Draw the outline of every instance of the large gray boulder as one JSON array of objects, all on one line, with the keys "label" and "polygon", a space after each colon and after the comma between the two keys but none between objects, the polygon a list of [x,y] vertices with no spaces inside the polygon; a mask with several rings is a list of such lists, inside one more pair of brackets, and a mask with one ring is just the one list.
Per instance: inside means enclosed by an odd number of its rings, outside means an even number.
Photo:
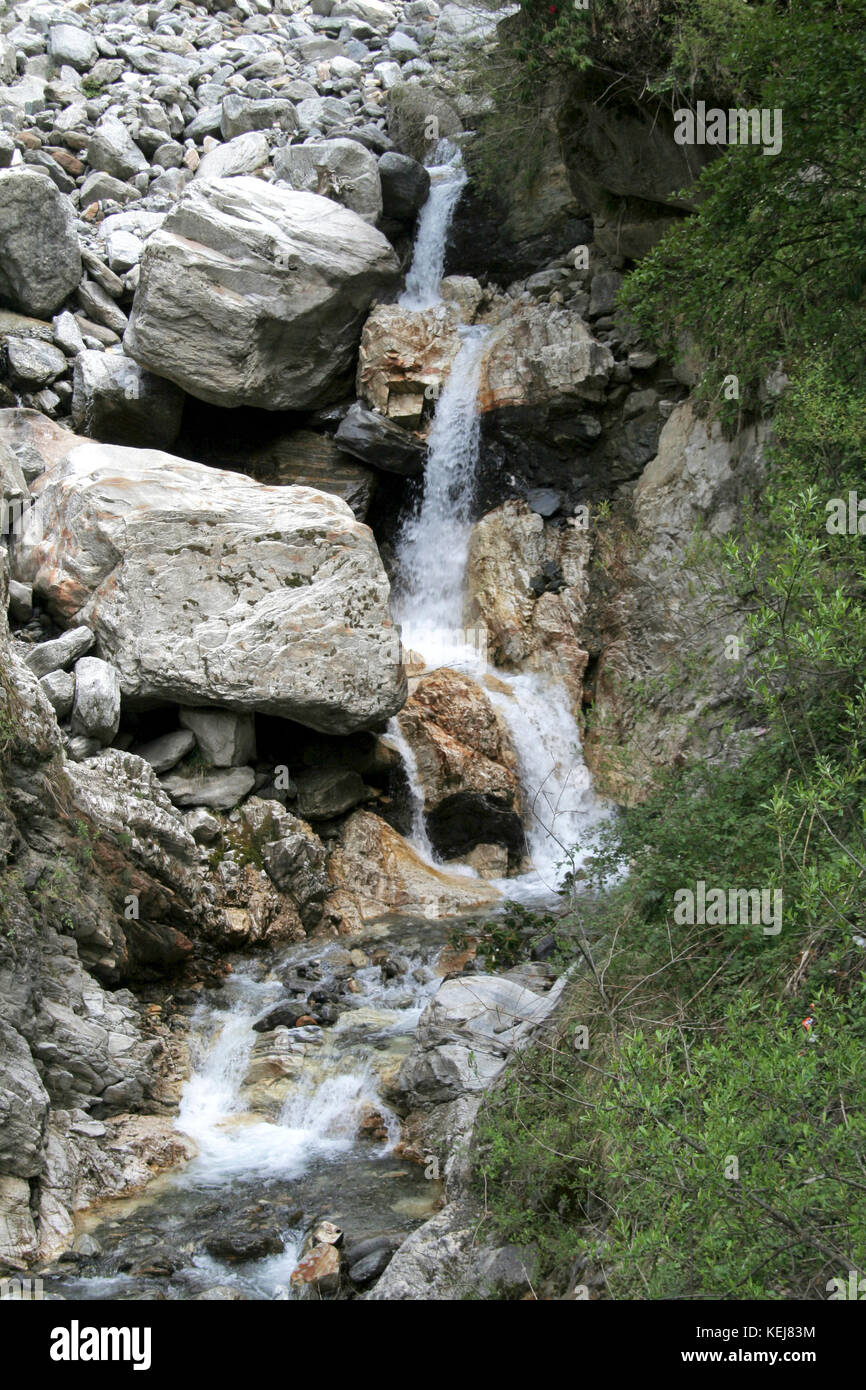
[{"label": "large gray boulder", "polygon": [[94,738],[104,744],[110,743],[117,733],[121,715],[121,695],[118,674],[110,664],[98,658],[86,656],[78,661],[75,670],[75,692],[72,713],[72,733]]},{"label": "large gray boulder", "polygon": [[301,145],[289,145],[275,152],[273,163],[277,178],[296,190],[319,194],[339,203],[358,214],[365,221],[375,225],[382,215],[382,190],[376,156],[358,142],[347,138],[309,140]]},{"label": "large gray boulder", "polygon": [[55,313],[79,282],[82,267],[72,205],[47,175],[37,170],[18,167],[0,171],[0,302],[43,320]]},{"label": "large gray boulder", "polygon": [[352,369],[364,317],[374,296],[397,286],[398,261],[386,238],[351,211],[312,193],[297,192],[248,177],[194,182],[147,245],[141,264],[141,277],[124,343],[126,353],[198,398],[222,406],[250,405],[275,410],[305,409],[318,404]]},{"label": "large gray boulder", "polygon": [[[158,452],[79,442],[51,464],[34,486],[42,527],[28,516],[15,551],[16,577],[31,583],[62,621],[92,629],[103,657],[119,669],[123,695],[132,701],[164,700],[190,706],[268,712],[326,731],[345,733],[378,725],[401,708],[407,694],[398,638],[389,610],[389,585],[372,535],[341,499],[304,487],[275,487]],[[37,647],[30,658],[38,676],[65,663],[62,659],[42,660]]]}]

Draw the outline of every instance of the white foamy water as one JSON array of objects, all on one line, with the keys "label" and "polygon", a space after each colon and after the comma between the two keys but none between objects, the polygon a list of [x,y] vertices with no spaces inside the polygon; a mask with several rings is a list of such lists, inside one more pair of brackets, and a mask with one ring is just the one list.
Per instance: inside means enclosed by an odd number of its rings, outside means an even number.
[{"label": "white foamy water", "polygon": [[441,140],[437,148],[434,165],[429,168],[431,183],[430,192],[419,217],[412,263],[407,276],[405,289],[398,302],[403,307],[418,310],[430,307],[439,301],[439,288],[443,274],[447,236],[452,218],[467,178],[460,153],[448,140]]},{"label": "white foamy water", "polygon": [[[483,684],[487,669],[485,632],[469,632],[463,626],[465,582],[480,442],[480,424],[477,401],[487,328],[481,326],[462,329],[462,345],[438,399],[429,436],[422,503],[404,526],[397,545],[397,575],[393,604],[405,647],[423,657],[428,671],[445,666],[465,672]],[[527,875],[498,882],[505,895],[529,902],[553,896],[568,870],[577,867],[589,851],[593,829],[606,810],[594,795],[581,750],[578,732],[563,686],[538,674],[510,674],[496,669],[496,678],[508,687],[508,693],[490,690],[491,698],[509,728],[518,757],[526,809],[527,848],[532,867]],[[430,197],[421,215],[414,257],[401,304],[408,308],[426,308],[438,303],[448,230],[466,179],[458,152],[443,162],[441,144]],[[434,862],[423,819],[423,796],[414,759],[394,719],[390,727],[392,741],[402,755],[413,799],[412,844],[428,862]]]}]

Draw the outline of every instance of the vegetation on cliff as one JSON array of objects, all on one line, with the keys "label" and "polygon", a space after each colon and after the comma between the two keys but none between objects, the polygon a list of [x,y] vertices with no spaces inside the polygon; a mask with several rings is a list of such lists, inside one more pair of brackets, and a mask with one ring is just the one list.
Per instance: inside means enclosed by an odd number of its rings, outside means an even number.
[{"label": "vegetation on cliff", "polygon": [[[537,1242],[554,1282],[588,1280],[612,1297],[826,1298],[834,1280],[866,1272],[866,1077],[863,1070],[866,835],[866,614],[866,517],[858,508],[866,445],[866,282],[863,70],[866,53],[866,8],[861,0],[813,0],[748,6],[735,0],[644,4],[595,0],[588,11],[531,2],[513,32],[528,73],[548,60],[569,68],[601,63],[627,81],[643,70],[649,91],[695,95],[699,77],[736,103],[782,110],[783,150],[769,158],[757,146],[730,146],[700,176],[698,212],[676,225],[627,278],[622,303],[648,340],[672,357],[685,341],[697,346],[705,367],[698,398],[731,426],[773,409],[774,429],[765,486],[734,533],[701,552],[721,569],[723,602],[749,668],[743,722],[754,750],[736,767],[709,767],[699,759],[658,777],[642,804],[618,815],[590,870],[600,884],[615,863],[629,863],[629,877],[587,906],[569,906],[563,956],[581,961],[568,1015],[486,1104],[479,1132],[478,1179],[496,1226],[513,1239]],[[700,882],[782,892],[782,928],[677,921],[675,894]],[[735,374],[740,396],[727,401],[721,384]]]}]

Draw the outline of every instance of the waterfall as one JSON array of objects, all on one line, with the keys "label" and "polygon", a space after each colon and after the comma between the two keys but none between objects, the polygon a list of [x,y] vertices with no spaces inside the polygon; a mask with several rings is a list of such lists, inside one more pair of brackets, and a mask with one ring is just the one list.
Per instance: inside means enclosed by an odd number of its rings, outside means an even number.
[{"label": "waterfall", "polygon": [[[461,329],[462,344],[437,402],[429,437],[422,503],[404,525],[398,541],[394,610],[406,648],[422,657],[428,669],[447,666],[464,671],[483,683],[487,671],[485,631],[467,631],[463,625],[464,589],[480,441],[480,422],[477,401],[487,328],[478,326]],[[589,847],[591,829],[605,812],[594,796],[580,746],[578,731],[563,686],[534,673],[514,675],[496,669],[499,691],[491,691],[491,700],[507,724],[517,754],[526,808],[527,840],[531,869],[519,879],[502,880],[500,886],[509,897],[531,901],[554,894],[566,868],[576,867]],[[431,192],[420,218],[414,257],[400,305],[412,310],[438,304],[448,229],[466,180],[459,154],[444,149],[441,141],[431,173]],[[390,726],[392,742],[402,755],[413,798],[413,845],[428,862],[433,862],[423,816],[423,794],[412,755],[395,719]]]},{"label": "waterfall", "polygon": [[467,179],[459,150],[447,140],[440,140],[436,150],[433,166],[429,168],[431,183],[430,192],[419,218],[412,263],[407,276],[406,287],[398,302],[403,307],[416,310],[430,307],[439,301],[439,287],[443,274],[447,235],[454,212]]}]

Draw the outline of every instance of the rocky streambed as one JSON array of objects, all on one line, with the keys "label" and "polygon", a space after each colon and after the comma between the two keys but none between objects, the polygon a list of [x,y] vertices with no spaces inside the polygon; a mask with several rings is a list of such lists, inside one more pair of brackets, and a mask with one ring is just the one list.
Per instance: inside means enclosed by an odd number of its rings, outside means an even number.
[{"label": "rocky streambed", "polygon": [[[73,1247],[41,1271],[48,1297],[68,1299],[281,1299],[360,1297],[379,1279],[407,1237],[445,1206],[445,1178],[453,1170],[458,1140],[465,1140],[480,1092],[501,1069],[514,1043],[548,1014],[553,971],[540,964],[499,977],[486,975],[470,951],[450,945],[444,930],[426,922],[397,925],[355,945],[296,946],[254,960],[239,958],[221,990],[207,990],[188,1016],[190,1069],[174,1124],[187,1155],[179,1168],[154,1180],[142,1194],[100,1204],[79,1216]],[[452,1197],[460,1184],[452,1174]]]}]

